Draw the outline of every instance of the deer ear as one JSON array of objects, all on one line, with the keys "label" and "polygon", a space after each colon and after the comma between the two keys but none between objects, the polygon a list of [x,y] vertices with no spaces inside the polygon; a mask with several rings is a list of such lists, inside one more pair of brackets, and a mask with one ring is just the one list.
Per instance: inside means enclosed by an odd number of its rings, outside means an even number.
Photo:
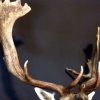
[{"label": "deer ear", "polygon": [[92,100],[92,99],[95,94],[94,90],[93,92],[92,92],[88,95],[88,99],[91,100]]},{"label": "deer ear", "polygon": [[54,95],[56,94],[54,93],[50,93],[40,88],[36,87],[34,89],[37,95],[40,99],[41,100],[55,100]]}]

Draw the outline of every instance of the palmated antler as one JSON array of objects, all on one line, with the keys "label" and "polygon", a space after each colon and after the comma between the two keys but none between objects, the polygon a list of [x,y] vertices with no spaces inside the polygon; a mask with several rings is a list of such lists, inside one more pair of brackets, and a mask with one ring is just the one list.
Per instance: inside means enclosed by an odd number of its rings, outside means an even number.
[{"label": "palmated antler", "polygon": [[[19,61],[17,53],[13,40],[12,36],[12,32],[13,26],[16,20],[21,17],[23,16],[31,10],[31,9],[25,2],[25,5],[23,6],[21,6],[21,1],[19,0],[13,1],[15,2],[10,2],[10,0],[6,0],[3,2],[0,0],[0,15],[1,13],[0,18],[0,37],[1,43],[3,47],[4,55],[4,60],[8,70],[15,76],[18,78],[22,81],[31,85],[39,87],[48,89],[52,89],[52,90],[56,91],[62,95],[67,92],[66,87],[63,86],[58,84],[47,82],[42,81],[31,78],[28,72],[27,66],[28,62],[27,60],[24,65],[24,70],[22,69],[20,64]],[[82,68],[81,67],[81,72],[78,77],[73,81],[75,82],[70,84],[73,84],[70,86],[77,85],[78,82],[81,77],[83,72]]]},{"label": "palmated antler", "polygon": [[0,39],[3,47],[4,55],[4,60],[8,70],[14,75],[22,81],[32,85],[34,86],[38,86],[44,88],[50,88],[61,93],[62,94],[64,90],[64,87],[60,85],[55,84],[41,81],[33,79],[29,76],[27,69],[27,65],[28,61],[25,62],[24,66],[24,70],[22,69],[20,64],[19,61],[17,53],[12,37],[12,32],[13,26],[16,20],[21,17],[23,16],[31,10],[31,9],[25,2],[25,5],[23,6],[21,6],[21,1],[19,0],[14,1],[16,2],[11,2],[8,0],[6,0],[3,2],[0,0],[0,15],[1,13],[0,18]]}]

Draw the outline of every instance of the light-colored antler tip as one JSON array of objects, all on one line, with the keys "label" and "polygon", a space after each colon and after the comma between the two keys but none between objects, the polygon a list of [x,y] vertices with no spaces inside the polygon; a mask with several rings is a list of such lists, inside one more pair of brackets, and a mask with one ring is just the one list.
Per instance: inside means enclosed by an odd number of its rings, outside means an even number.
[{"label": "light-colored antler tip", "polygon": [[24,68],[25,70],[27,66],[29,61],[27,59],[24,64]]},{"label": "light-colored antler tip", "polygon": [[81,71],[83,74],[83,66],[81,66]]},{"label": "light-colored antler tip", "polygon": [[98,26],[98,33],[100,33],[100,26]]},{"label": "light-colored antler tip", "polygon": [[97,27],[100,28],[100,26]]},{"label": "light-colored antler tip", "polygon": [[31,9],[30,5],[29,7],[27,3],[25,3],[24,5],[24,9],[25,7],[28,11],[28,13]]},{"label": "light-colored antler tip", "polygon": [[27,78],[29,76],[28,69],[28,60],[26,60],[24,64],[24,71]]},{"label": "light-colored antler tip", "polygon": [[98,63],[98,71],[100,75],[100,60]]}]

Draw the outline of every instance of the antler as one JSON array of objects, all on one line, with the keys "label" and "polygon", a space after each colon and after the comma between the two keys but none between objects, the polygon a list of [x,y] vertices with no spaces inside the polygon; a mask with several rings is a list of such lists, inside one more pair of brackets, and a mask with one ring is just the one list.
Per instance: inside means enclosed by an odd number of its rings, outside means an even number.
[{"label": "antler", "polygon": [[[35,78],[31,78],[28,72],[28,68],[27,67],[28,61],[25,62],[24,66],[24,70],[22,69],[20,64],[19,61],[17,53],[13,40],[12,36],[12,32],[13,26],[16,20],[21,17],[23,16],[31,10],[31,9],[25,2],[25,5],[23,6],[21,6],[21,1],[19,0],[14,1],[16,2],[11,2],[8,0],[6,0],[3,2],[0,0],[0,15],[1,13],[0,18],[0,39],[3,47],[4,53],[4,60],[8,70],[15,76],[21,80],[22,81],[31,85],[43,88],[50,89],[56,91],[62,95],[63,95],[68,92],[68,87],[67,89],[62,85],[57,84],[48,82],[46,82],[34,79]],[[83,68],[81,68],[81,71],[77,78],[73,81],[69,87],[71,88],[77,85],[79,81],[83,74]]]},{"label": "antler", "polygon": [[[88,94],[95,90],[96,89],[98,89],[96,88],[100,86],[100,62],[98,62],[99,60],[99,53],[100,39],[100,27],[98,27],[97,38],[96,48],[94,50],[91,60],[88,60],[87,64],[89,69],[89,73],[87,74],[83,74],[82,77],[83,78],[88,80],[84,82],[80,85],[80,90],[87,94]],[[66,72],[72,77],[75,78],[78,77],[76,76],[80,74],[76,71],[72,69],[66,68]]]},{"label": "antler", "polygon": [[82,91],[87,92],[85,93],[89,93],[97,89],[100,85],[100,66],[99,57],[99,53],[100,39],[100,27],[98,27],[97,38],[96,48],[95,48],[93,56],[92,55],[91,61],[90,59],[88,63],[87,63],[89,67],[90,71],[90,74],[91,76],[89,80],[83,83],[82,84],[80,87]]},{"label": "antler", "polygon": [[21,6],[21,1],[19,0],[14,1],[16,2],[11,2],[8,0],[6,0],[2,3],[0,0],[0,15],[1,13],[0,18],[0,39],[3,47],[4,53],[4,60],[7,67],[10,72],[22,81],[32,85],[34,86],[38,86],[44,88],[49,88],[59,92],[61,94],[63,94],[64,90],[64,87],[60,85],[55,84],[47,82],[45,82],[37,80],[31,78],[28,73],[27,66],[28,61],[25,62],[24,66],[24,70],[22,69],[20,64],[19,61],[17,53],[12,37],[12,32],[13,26],[15,21],[22,16],[23,16],[31,10],[31,9],[25,2],[25,5],[23,6]]}]

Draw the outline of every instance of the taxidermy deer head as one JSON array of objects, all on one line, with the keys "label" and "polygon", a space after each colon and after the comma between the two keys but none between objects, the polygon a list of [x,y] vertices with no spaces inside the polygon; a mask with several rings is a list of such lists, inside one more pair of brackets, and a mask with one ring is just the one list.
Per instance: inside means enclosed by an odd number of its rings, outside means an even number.
[{"label": "taxidermy deer head", "polygon": [[[13,1],[15,2],[10,2],[10,0],[6,0],[3,2],[0,0],[0,36],[0,40],[3,48],[4,54],[4,60],[8,70],[15,76],[22,81],[26,83],[35,87],[36,87],[35,90],[37,94],[40,98],[42,100],[55,100],[54,98],[54,94],[46,92],[46,91],[40,88],[49,89],[55,91],[59,93],[61,97],[60,100],[91,100],[95,92],[92,91],[95,91],[100,85],[100,64],[98,63],[99,49],[100,40],[99,38],[100,33],[100,29],[98,26],[97,39],[96,47],[95,49],[91,59],[88,60],[87,64],[89,69],[89,73],[88,74],[84,74],[83,69],[84,69],[81,65],[81,70],[79,73],[76,71],[72,69],[66,69],[68,73],[74,77],[75,79],[68,85],[70,86],[65,86],[54,83],[46,82],[42,81],[32,78],[28,72],[28,68],[27,67],[28,61],[26,61],[24,65],[24,69],[22,69],[21,65],[20,65],[16,49],[13,41],[12,34],[13,25],[17,19],[23,16],[31,10],[31,8],[25,3],[24,7],[23,5],[22,7],[21,2],[20,0]],[[79,85],[79,90],[75,92],[73,92],[70,90],[74,88]],[[86,79],[86,81],[82,82],[81,79]]]}]

